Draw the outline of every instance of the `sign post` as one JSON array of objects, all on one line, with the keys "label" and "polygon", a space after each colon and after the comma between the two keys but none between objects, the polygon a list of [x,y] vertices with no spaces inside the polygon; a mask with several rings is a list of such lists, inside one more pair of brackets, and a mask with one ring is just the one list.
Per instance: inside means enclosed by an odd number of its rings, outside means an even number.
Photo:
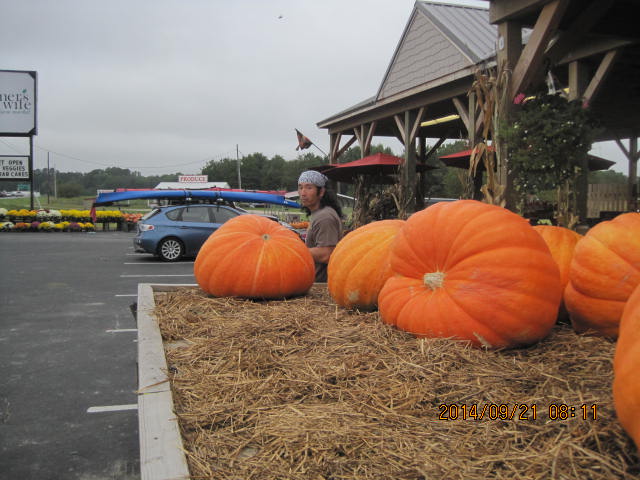
[{"label": "sign post", "polygon": [[37,72],[33,71],[0,70],[0,136],[23,137],[29,137],[29,153],[26,168],[26,174],[23,169],[22,156],[12,157],[3,156],[0,160],[0,180],[9,180],[28,179],[30,183],[30,208],[34,209],[33,138],[37,133]]}]

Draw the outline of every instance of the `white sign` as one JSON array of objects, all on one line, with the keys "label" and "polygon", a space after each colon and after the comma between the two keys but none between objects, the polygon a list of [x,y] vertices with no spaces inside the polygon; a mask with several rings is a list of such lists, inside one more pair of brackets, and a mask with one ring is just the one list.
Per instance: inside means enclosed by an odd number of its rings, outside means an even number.
[{"label": "white sign", "polygon": [[0,156],[0,180],[12,180],[29,179],[28,156]]},{"label": "white sign", "polygon": [[208,175],[183,175],[178,177],[178,182],[183,183],[204,183],[208,182]]},{"label": "white sign", "polygon": [[0,136],[31,136],[37,134],[36,119],[36,71],[18,71],[0,70]]}]

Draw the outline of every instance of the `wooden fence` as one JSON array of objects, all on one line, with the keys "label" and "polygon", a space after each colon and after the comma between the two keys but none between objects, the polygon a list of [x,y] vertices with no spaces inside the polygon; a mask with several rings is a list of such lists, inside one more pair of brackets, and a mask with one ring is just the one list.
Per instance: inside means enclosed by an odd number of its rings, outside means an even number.
[{"label": "wooden fence", "polygon": [[589,184],[588,192],[587,213],[587,218],[597,218],[601,216],[601,212],[623,212],[627,211],[628,185],[626,184]]}]

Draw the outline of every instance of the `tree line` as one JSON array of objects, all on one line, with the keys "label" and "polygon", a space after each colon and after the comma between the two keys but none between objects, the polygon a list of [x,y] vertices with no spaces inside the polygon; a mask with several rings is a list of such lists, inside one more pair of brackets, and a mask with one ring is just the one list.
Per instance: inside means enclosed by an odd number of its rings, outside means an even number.
[{"label": "tree line", "polygon": [[[310,168],[328,163],[328,158],[308,151],[291,160],[285,160],[280,154],[269,158],[261,153],[254,153],[240,157],[240,175],[238,175],[238,159],[230,158],[208,161],[198,174],[208,175],[209,181],[226,182],[233,188],[241,188],[249,190],[280,190],[291,191],[297,189],[297,180],[301,172]],[[34,188],[42,195],[56,195],[62,197],[95,196],[98,189],[135,188],[154,188],[159,182],[175,182],[182,173],[142,176],[140,172],[118,167],[110,167],[103,169],[96,169],[89,172],[65,172],[43,169],[34,169]],[[462,140],[441,146],[427,163],[437,168],[427,172],[428,197],[458,198],[462,193],[462,183],[458,177],[466,172],[460,169],[444,167],[438,157],[466,149],[466,142]],[[624,174],[612,171],[590,172],[590,183],[624,183],[628,180]],[[340,164],[362,158],[360,147],[354,147],[347,150],[340,158]],[[381,145],[374,145],[371,150],[372,155],[379,152],[404,156],[404,152],[395,153],[388,147]],[[1,181],[0,190],[13,191],[18,190],[18,184],[29,182]],[[341,184],[341,193],[353,194],[353,186]]]}]

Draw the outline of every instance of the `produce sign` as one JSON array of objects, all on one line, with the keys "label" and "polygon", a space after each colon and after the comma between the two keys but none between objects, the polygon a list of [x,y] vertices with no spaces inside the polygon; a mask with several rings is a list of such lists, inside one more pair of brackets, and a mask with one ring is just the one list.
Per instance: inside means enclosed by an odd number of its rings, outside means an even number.
[{"label": "produce sign", "polygon": [[0,180],[8,180],[29,179],[28,156],[0,156]]}]

